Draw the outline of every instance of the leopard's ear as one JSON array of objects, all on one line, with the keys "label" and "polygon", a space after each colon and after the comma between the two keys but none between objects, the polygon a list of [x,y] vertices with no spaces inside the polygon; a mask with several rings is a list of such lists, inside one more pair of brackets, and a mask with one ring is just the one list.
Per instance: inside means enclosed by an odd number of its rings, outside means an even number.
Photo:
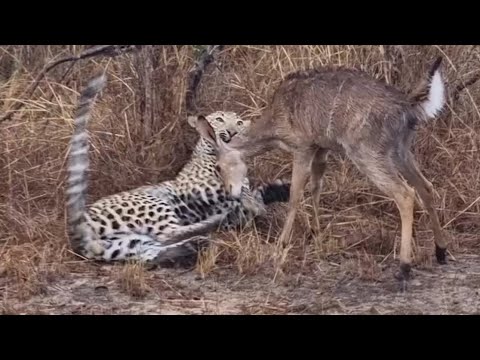
[{"label": "leopard's ear", "polygon": [[[193,128],[196,128],[196,125],[198,121],[199,116],[195,115],[190,115],[187,117],[187,121],[189,125]],[[201,114],[200,116],[202,116]]]},{"label": "leopard's ear", "polygon": [[203,138],[213,145],[216,148],[218,148],[218,145],[214,129],[213,128],[207,120],[205,116],[201,115],[197,116],[195,121],[192,126],[195,128],[202,138]]}]

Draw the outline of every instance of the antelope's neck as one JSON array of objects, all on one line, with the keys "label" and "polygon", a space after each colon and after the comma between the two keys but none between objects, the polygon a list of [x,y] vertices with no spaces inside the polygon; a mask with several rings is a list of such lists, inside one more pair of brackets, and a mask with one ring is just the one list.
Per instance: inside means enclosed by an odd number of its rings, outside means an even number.
[{"label": "antelope's neck", "polygon": [[251,131],[253,132],[247,132],[239,136],[234,137],[228,145],[232,148],[242,153],[243,157],[251,157],[259,155],[272,149],[273,144],[275,140],[271,134],[267,134]]}]

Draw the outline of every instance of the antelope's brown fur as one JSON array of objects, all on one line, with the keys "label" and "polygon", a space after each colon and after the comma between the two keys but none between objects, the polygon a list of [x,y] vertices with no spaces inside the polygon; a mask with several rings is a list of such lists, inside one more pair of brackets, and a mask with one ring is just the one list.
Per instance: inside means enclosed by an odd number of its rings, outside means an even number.
[{"label": "antelope's brown fur", "polygon": [[[320,184],[326,165],[326,157],[329,151],[343,151],[358,168],[382,191],[395,201],[401,215],[401,245],[400,256],[401,270],[399,275],[403,280],[408,278],[412,260],[412,245],[413,209],[416,191],[420,201],[430,215],[438,262],[445,263],[446,245],[433,204],[432,185],[421,173],[410,150],[418,124],[437,115],[445,103],[444,87],[439,68],[441,59],[432,64],[426,80],[410,95],[403,92],[358,70],[343,68],[325,68],[296,72],[288,75],[274,93],[272,101],[261,117],[243,134],[236,137],[219,151],[218,164],[226,172],[235,173],[235,178],[240,179],[245,176],[241,163],[245,158],[260,154],[275,148],[280,148],[293,154],[293,172],[290,193],[290,206],[280,238],[283,242],[290,241],[292,227],[303,190],[309,176],[313,186],[313,199],[317,202],[320,196]],[[228,176],[226,185],[234,194],[241,195],[235,190],[240,188]]]}]

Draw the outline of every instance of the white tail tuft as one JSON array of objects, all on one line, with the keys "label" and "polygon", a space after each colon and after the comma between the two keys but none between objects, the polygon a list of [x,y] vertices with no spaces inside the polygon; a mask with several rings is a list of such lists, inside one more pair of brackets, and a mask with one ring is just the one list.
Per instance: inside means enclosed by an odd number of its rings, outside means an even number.
[{"label": "white tail tuft", "polygon": [[439,68],[434,73],[431,79],[428,96],[426,100],[420,104],[425,113],[428,118],[433,118],[438,115],[443,108],[446,102],[445,91],[445,86]]}]

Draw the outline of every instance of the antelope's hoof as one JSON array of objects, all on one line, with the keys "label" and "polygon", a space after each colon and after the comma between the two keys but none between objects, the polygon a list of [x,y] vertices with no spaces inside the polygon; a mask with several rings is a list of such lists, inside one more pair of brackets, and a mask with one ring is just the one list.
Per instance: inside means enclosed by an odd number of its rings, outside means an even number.
[{"label": "antelope's hoof", "polygon": [[397,280],[400,281],[401,288],[400,291],[404,293],[407,289],[407,284],[411,277],[411,265],[409,264],[404,263],[400,265],[400,269],[394,275]]},{"label": "antelope's hoof", "polygon": [[436,245],[435,248],[435,253],[437,261],[439,264],[443,265],[447,264],[446,256],[447,250],[448,249],[444,248],[443,249]]}]

